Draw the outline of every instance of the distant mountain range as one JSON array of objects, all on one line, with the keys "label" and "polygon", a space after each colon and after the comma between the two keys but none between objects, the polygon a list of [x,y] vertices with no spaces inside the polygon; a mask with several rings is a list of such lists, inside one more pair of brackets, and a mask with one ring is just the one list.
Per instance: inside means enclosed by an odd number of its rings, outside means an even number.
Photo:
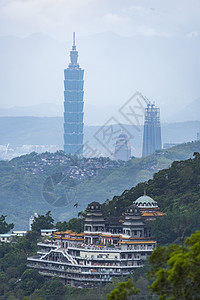
[{"label": "distant mountain range", "polygon": [[61,105],[57,105],[52,103],[43,103],[41,104],[29,106],[14,106],[9,108],[5,108],[1,107],[0,110],[0,115],[1,117],[10,116],[14,117],[23,116],[27,116],[46,117],[55,117],[62,116],[63,110]]},{"label": "distant mountain range", "polygon": [[[6,108],[0,107],[0,117],[17,117],[22,116],[45,117],[59,117],[63,116],[64,105],[59,105],[52,103],[43,103],[41,104],[29,106],[16,106],[8,108]],[[104,107],[85,103],[84,112],[84,120],[87,125],[102,125],[109,119],[114,115],[116,115],[116,114],[118,107],[116,106],[110,106]]]},{"label": "distant mountain range", "polygon": [[[13,117],[24,116],[47,117],[59,117],[63,116],[63,105],[57,105],[53,103],[43,103],[38,105],[26,106],[17,106],[6,108],[0,107],[0,117],[6,117],[8,116]],[[104,107],[85,103],[84,112],[84,120],[86,125],[102,125],[108,121],[113,116],[117,117],[118,121],[124,122],[122,117],[118,112],[119,107],[115,106],[110,106]],[[200,98],[197,99],[181,109],[180,111],[173,114],[169,115],[162,120],[162,109],[161,112],[161,121],[173,123],[177,122],[194,121],[200,121]]]},{"label": "distant mountain range", "polygon": [[[86,109],[90,105],[94,105],[93,110],[94,117],[90,116],[90,109],[85,110],[86,124],[91,125],[98,125],[104,122],[103,113],[112,116],[109,106],[120,107],[138,90],[160,106],[162,119],[166,121],[168,116],[179,110],[194,99],[199,97],[199,67],[197,63],[199,59],[200,39],[189,39],[182,37],[158,37],[146,38],[137,36],[127,37],[120,36],[110,32],[106,32],[84,37],[77,37],[77,48],[79,52],[79,64],[85,70],[84,85]],[[61,116],[63,106],[63,71],[69,64],[69,53],[72,42],[60,42],[43,34],[34,34],[25,38],[19,38],[12,36],[0,37],[0,107],[26,106],[30,109],[12,108],[12,112],[2,111],[1,115],[17,115],[54,116]],[[37,108],[38,103],[54,103],[55,107],[43,105]],[[100,108],[98,116],[96,112],[96,106]],[[196,120],[188,118],[184,120]]]},{"label": "distant mountain range", "polygon": [[173,114],[172,114],[165,119],[169,122],[177,122],[192,121],[199,121],[200,119],[200,98],[198,98],[186,106],[184,107],[179,111]]},{"label": "distant mountain range", "polygon": [[[63,146],[63,117],[0,117],[0,145],[5,145],[10,144],[11,148],[23,145],[58,145],[62,150]],[[162,126],[162,139],[163,143],[179,143],[188,142],[196,140],[200,125],[200,121],[187,121],[189,122],[163,123]],[[97,149],[106,156],[111,155],[106,149],[107,145],[98,141],[97,137],[97,133],[105,127],[99,126],[84,126],[84,143],[89,142],[89,144],[92,148]],[[139,131],[130,125],[124,125],[124,128],[130,136],[130,141],[132,148],[132,155],[137,157],[141,155],[142,140],[143,132],[143,126],[138,127]],[[107,147],[113,148],[117,139],[112,139]],[[115,131],[120,132],[120,127],[114,124],[113,129]]]}]

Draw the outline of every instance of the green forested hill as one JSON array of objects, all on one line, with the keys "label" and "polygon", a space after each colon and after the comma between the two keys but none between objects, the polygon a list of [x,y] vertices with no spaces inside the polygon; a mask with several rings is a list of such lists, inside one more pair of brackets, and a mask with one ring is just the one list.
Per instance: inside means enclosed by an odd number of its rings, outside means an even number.
[{"label": "green forested hill", "polygon": [[[84,210],[88,203],[94,200],[96,201],[103,202],[107,199],[111,199],[115,195],[119,195],[125,190],[129,189],[139,183],[148,180],[160,169],[168,168],[174,160],[184,160],[192,157],[193,153],[200,151],[200,141],[180,145],[167,150],[160,151],[148,157],[139,159],[133,158],[125,164],[117,165],[117,167],[103,168],[98,174],[82,180],[73,180],[73,184],[68,192],[72,194],[69,203],[62,202],[62,196],[59,205],[51,204],[51,202],[44,199],[43,195],[44,183],[46,184],[47,188],[52,187],[48,185],[52,179],[59,183],[60,173],[66,170],[69,166],[55,163],[55,165],[46,167],[45,171],[29,172],[26,167],[36,159],[37,155],[32,154],[16,158],[10,162],[0,161],[0,209],[2,214],[8,215],[8,221],[16,223],[15,229],[28,229],[28,218],[35,212],[43,214],[50,209],[55,220],[67,220],[77,215],[78,211]],[[74,165],[78,167],[80,162],[75,159],[70,162],[70,166]],[[140,196],[143,191],[137,188],[136,196]],[[150,195],[157,198],[159,195],[155,194],[156,189]],[[163,208],[161,199],[159,199],[160,206]],[[109,159],[105,159],[105,163],[109,163]],[[78,202],[78,208],[73,207]],[[51,193],[56,193],[53,189]],[[85,158],[85,163],[88,161]]]},{"label": "green forested hill", "polygon": [[154,174],[153,179],[151,179],[147,182],[139,183],[137,186],[123,192],[121,196],[116,196],[110,201],[103,204],[104,213],[120,216],[130,204],[143,194],[145,188],[147,194],[157,201],[160,208],[165,214],[165,216],[156,220],[152,225],[152,232],[161,244],[169,244],[173,242],[183,242],[185,237],[200,229],[200,154],[196,152],[193,159],[189,159],[184,161],[174,161],[170,168],[161,170],[157,173]]},{"label": "green forested hill", "polygon": [[[152,178],[145,182],[140,183],[128,190],[126,190],[119,196],[114,196],[112,200],[105,201],[103,205],[103,211],[105,215],[120,216],[132,202],[142,195],[145,188],[147,194],[153,198],[158,202],[160,208],[165,214],[162,218],[158,219],[152,223],[152,235],[157,238],[160,244],[182,243],[183,248],[174,248],[173,244],[171,249],[182,249],[187,250],[184,243],[184,238],[200,228],[200,156],[199,152],[195,152],[193,157],[186,160],[177,160],[172,163],[171,167],[163,169],[155,173]],[[35,253],[36,249],[36,242],[39,237],[37,232],[30,231],[25,238],[17,238],[16,243],[4,244],[0,245],[1,288],[0,293],[2,299],[14,298],[21,299],[25,296],[30,296],[30,299],[40,297],[47,299],[50,292],[52,297],[62,299],[89,299],[94,298],[94,290],[64,287],[58,279],[46,280],[35,270],[26,269],[26,256]],[[33,207],[39,208],[43,200],[38,196],[41,196],[41,186],[44,179],[44,174],[39,174],[35,175],[27,172],[26,168],[15,168],[15,164],[17,160],[19,166],[24,161],[30,162],[37,159],[36,153],[29,156],[22,157],[9,162],[0,162],[1,199],[13,197],[14,201],[8,200],[1,203],[1,212],[6,205],[11,215],[11,219],[20,222],[19,217],[22,221],[26,216],[27,211]],[[133,159],[126,164],[118,168],[108,169],[101,173],[90,181],[85,181],[85,186],[88,185],[88,190],[93,187],[93,194],[98,195],[93,184],[90,188],[91,181],[98,182],[98,188],[102,188],[102,195],[105,189],[109,188],[108,184],[112,184],[111,176],[115,182],[118,174],[124,174],[118,179],[118,183],[126,182],[133,172],[136,176],[142,172],[147,171],[149,176],[153,170],[170,162],[170,157],[175,156],[176,150],[178,155],[185,158],[192,149],[199,147],[199,143],[193,143],[180,146],[176,148],[160,152],[140,160]],[[150,299],[157,297],[149,293],[148,286],[153,282],[147,280],[145,273],[149,271],[149,264],[146,264],[144,268],[139,268],[130,276],[137,288],[141,288],[141,294],[134,297],[137,299]],[[158,257],[154,258],[154,266],[160,268],[160,260],[163,263],[168,256],[167,248],[163,247],[157,249]],[[109,284],[97,291],[98,299],[104,299],[111,290],[116,287],[117,281],[113,281],[113,283]],[[188,263],[188,260],[180,260],[180,264],[184,263]],[[45,173],[50,174],[51,169],[48,168]],[[195,253],[199,252],[198,248],[193,248]],[[56,211],[53,206],[52,212],[54,216]],[[81,183],[77,186],[83,188],[84,184]],[[106,178],[110,179],[109,183],[106,183]],[[104,159],[105,164],[110,161]],[[57,170],[60,166],[53,166]],[[61,207],[60,213],[65,208]],[[69,210],[69,205],[65,210]],[[186,256],[190,253],[186,251]],[[164,256],[161,255],[164,250]],[[75,230],[75,226],[71,229]],[[187,256],[190,258],[195,256]]]}]

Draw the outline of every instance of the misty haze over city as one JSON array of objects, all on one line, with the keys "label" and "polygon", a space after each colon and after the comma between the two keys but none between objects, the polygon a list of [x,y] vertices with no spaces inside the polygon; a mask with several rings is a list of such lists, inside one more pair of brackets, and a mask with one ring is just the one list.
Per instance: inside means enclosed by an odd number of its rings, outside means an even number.
[{"label": "misty haze over city", "polygon": [[199,57],[200,40],[199,35],[200,26],[199,13],[199,0],[187,1],[98,1],[94,0],[80,1],[20,1],[0,1],[0,47],[1,51],[0,66],[1,97],[0,98],[1,116],[27,115],[44,116],[63,116],[63,69],[69,64],[69,53],[72,41],[72,32],[76,31],[77,35],[76,42],[79,53],[79,62],[85,70],[85,125],[99,125],[103,123],[119,109],[136,91],[140,91],[161,108],[161,122],[199,120],[199,73],[200,62]]}]

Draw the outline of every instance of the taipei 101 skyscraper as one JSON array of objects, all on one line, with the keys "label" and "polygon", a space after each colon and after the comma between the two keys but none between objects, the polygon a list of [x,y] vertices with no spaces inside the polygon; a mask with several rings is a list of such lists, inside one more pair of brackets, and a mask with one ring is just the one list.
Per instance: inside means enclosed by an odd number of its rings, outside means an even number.
[{"label": "taipei 101 skyscraper", "polygon": [[83,81],[84,70],[79,67],[78,60],[78,51],[76,50],[75,39],[75,31],[73,34],[73,42],[72,49],[70,52],[70,62],[68,68],[64,70],[64,150],[65,154],[68,154],[81,156],[83,153],[83,125],[84,127],[83,118],[83,114],[84,116],[83,110],[84,104],[83,100],[84,92],[83,90],[84,80]]}]

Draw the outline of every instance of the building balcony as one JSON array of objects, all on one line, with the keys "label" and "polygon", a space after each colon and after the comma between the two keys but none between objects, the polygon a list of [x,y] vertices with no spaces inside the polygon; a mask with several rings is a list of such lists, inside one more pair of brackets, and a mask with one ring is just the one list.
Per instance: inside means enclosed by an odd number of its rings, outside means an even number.
[{"label": "building balcony", "polygon": [[[129,265],[124,264],[125,262],[130,263],[131,261],[124,260],[121,264],[115,265],[113,265],[109,263],[101,263],[95,264],[91,261],[90,260],[88,264],[77,264],[79,265],[71,264],[67,264],[63,262],[57,262],[40,260],[34,261],[29,260],[28,266],[32,268],[41,269],[45,269],[54,271],[65,272],[81,273],[85,271],[83,270],[89,268],[95,269],[97,270],[102,268],[105,269],[111,269],[115,270],[120,269],[120,270],[127,269],[131,269],[142,266],[142,264],[140,265],[135,264]],[[142,262],[144,261],[139,259],[137,260],[132,260],[132,263],[140,261]],[[56,266],[50,266],[47,264],[53,264]],[[40,261],[40,264],[36,263]],[[61,268],[57,266],[62,266],[62,268]]]},{"label": "building balcony", "polygon": [[44,243],[40,242],[36,244],[40,247],[46,247],[51,248],[49,247],[55,248],[59,247],[53,243]]},{"label": "building balcony", "polygon": [[[53,277],[51,276],[57,275],[58,277],[70,280],[80,281],[95,282],[109,282],[111,281],[111,277],[103,278],[96,278],[80,277],[71,276],[68,274],[57,274],[49,272],[39,271],[40,274],[44,276]],[[91,273],[87,273],[89,274],[84,274],[87,275],[91,275]]]},{"label": "building balcony", "polygon": [[82,246],[76,245],[78,246],[71,246],[66,249],[71,250],[86,250],[90,252],[114,252],[118,253],[127,252],[133,252],[131,253],[138,252],[152,252],[154,248],[153,249],[151,248],[134,249],[128,248],[124,249],[120,246],[112,246],[114,247],[102,246],[103,247],[99,246],[100,247],[93,245],[89,246],[89,245]]}]

